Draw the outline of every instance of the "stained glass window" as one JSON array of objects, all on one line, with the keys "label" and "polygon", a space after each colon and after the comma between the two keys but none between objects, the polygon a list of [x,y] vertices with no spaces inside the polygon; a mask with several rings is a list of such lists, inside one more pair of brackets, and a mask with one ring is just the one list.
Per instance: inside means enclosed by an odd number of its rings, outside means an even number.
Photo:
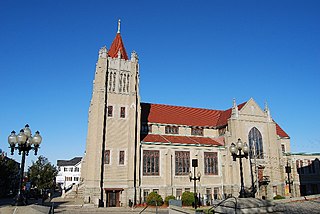
[{"label": "stained glass window", "polygon": [[205,174],[210,175],[218,175],[218,161],[217,152],[204,152],[204,162],[205,170],[204,168]]},{"label": "stained glass window", "polygon": [[159,151],[157,150],[144,150],[143,153],[143,175],[159,175]]},{"label": "stained glass window", "polygon": [[175,154],[175,175],[188,175],[190,170],[190,152],[188,151],[176,151]]},{"label": "stained glass window", "polygon": [[263,145],[262,136],[259,130],[255,127],[254,127],[250,130],[248,138],[249,140],[249,145],[250,153],[249,151],[250,157],[250,158],[254,158],[254,157],[258,159],[262,159],[264,158],[263,149]]}]

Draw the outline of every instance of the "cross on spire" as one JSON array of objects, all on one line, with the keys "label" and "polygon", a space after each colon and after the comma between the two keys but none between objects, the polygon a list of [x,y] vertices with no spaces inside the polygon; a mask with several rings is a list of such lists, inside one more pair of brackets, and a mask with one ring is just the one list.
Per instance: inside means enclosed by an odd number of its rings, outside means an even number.
[{"label": "cross on spire", "polygon": [[119,18],[118,23],[118,28],[117,33],[120,33],[120,29],[121,21]]}]

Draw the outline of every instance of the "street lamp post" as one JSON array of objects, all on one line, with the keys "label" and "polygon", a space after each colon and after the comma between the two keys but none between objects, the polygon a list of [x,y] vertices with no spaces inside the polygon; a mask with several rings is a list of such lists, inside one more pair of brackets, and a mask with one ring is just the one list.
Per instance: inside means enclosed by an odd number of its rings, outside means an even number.
[{"label": "street lamp post", "polygon": [[10,146],[11,150],[11,155],[15,154],[14,153],[14,150],[18,150],[18,154],[23,156],[22,157],[20,169],[20,173],[19,188],[18,193],[15,199],[15,205],[26,205],[26,200],[23,194],[23,178],[24,170],[26,155],[28,156],[30,150],[34,150],[35,155],[36,155],[42,140],[42,138],[40,135],[39,131],[36,132],[34,136],[32,136],[32,134],[28,124],[26,124],[23,130],[22,128],[17,136],[15,131],[10,132],[12,133],[8,136],[8,142]]},{"label": "street lamp post", "polygon": [[286,180],[286,184],[288,184],[289,188],[289,193],[291,197],[291,186],[293,183],[294,182],[290,180],[291,174],[290,176],[291,172],[291,166],[290,168],[289,164],[287,160],[287,164],[285,168],[285,172],[287,173],[288,180]]},{"label": "street lamp post", "polygon": [[196,181],[198,180],[200,181],[201,174],[199,171],[196,178],[196,167],[198,167],[198,160],[196,159],[192,159],[192,166],[194,169],[194,174],[192,174],[191,170],[189,174],[190,183],[193,179],[194,183],[194,205],[195,209],[197,209],[198,199],[197,201],[196,185]]},{"label": "street lamp post", "polygon": [[232,156],[233,156],[233,161],[236,161],[236,158],[239,158],[240,168],[241,187],[241,189],[240,187],[239,198],[244,198],[246,197],[244,187],[243,170],[242,162],[242,158],[248,158],[248,149],[249,149],[246,143],[242,143],[241,139],[239,138],[236,144],[232,143],[230,147],[230,151]]}]

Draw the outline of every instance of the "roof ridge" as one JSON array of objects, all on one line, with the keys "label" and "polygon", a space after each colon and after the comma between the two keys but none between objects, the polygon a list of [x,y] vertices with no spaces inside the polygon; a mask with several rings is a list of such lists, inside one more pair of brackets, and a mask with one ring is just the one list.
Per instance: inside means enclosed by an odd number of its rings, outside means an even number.
[{"label": "roof ridge", "polygon": [[185,106],[175,105],[165,104],[151,103],[141,102],[141,104],[157,105],[160,106],[176,107],[186,108],[193,109],[199,109],[203,110],[216,111],[224,112],[226,110],[221,110],[213,109],[198,107],[191,107]]}]

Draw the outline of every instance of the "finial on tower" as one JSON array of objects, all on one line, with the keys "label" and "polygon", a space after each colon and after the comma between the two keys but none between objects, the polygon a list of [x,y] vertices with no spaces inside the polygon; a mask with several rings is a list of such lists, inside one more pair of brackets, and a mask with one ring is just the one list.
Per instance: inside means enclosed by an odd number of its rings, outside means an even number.
[{"label": "finial on tower", "polygon": [[118,23],[118,28],[117,33],[120,33],[120,29],[121,21],[119,18]]},{"label": "finial on tower", "polygon": [[234,119],[238,118],[239,114],[239,112],[238,107],[236,103],[236,99],[234,97],[233,101],[233,105],[231,114],[231,118]]},{"label": "finial on tower", "polygon": [[272,120],[269,108],[266,100],[265,103],[265,110],[264,108],[265,113],[267,116],[268,121],[271,122]]}]

